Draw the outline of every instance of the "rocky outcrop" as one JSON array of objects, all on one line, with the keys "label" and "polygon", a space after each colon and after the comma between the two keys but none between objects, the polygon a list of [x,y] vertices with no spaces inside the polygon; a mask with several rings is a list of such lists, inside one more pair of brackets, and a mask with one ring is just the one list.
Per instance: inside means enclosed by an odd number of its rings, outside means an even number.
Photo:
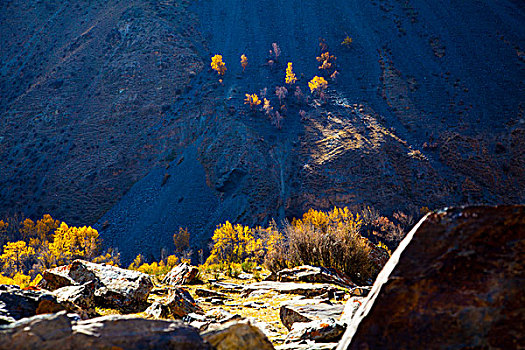
[{"label": "rocky outcrop", "polygon": [[280,308],[280,319],[284,326],[289,330],[291,329],[294,323],[300,322],[304,323],[316,320],[322,320],[331,318],[334,319],[339,319],[343,312],[345,306],[341,304],[332,305],[328,303],[314,303],[311,301],[302,302],[300,299],[298,302],[287,302],[282,304]]},{"label": "rocky outcrop", "polygon": [[89,320],[79,320],[77,315],[67,314],[63,311],[58,313],[38,316],[24,319],[7,326],[0,326],[0,349],[18,349],[22,350],[39,349],[62,349],[67,350],[100,349],[211,349],[194,328],[188,326],[179,321],[147,320],[139,318],[116,315],[101,317]]},{"label": "rocky outcrop", "polygon": [[8,285],[0,285],[0,324],[4,324],[14,322],[18,320],[40,314],[55,312],[66,309],[60,305],[55,296],[46,291],[38,290],[21,290],[18,286]]},{"label": "rocky outcrop", "polygon": [[287,282],[307,282],[328,283],[335,284],[348,289],[356,287],[356,284],[352,282],[349,277],[332,268],[320,267],[316,267],[307,265],[303,265],[289,269],[285,269],[276,273],[276,281]]},{"label": "rocky outcrop", "polygon": [[154,286],[149,276],[141,272],[124,269],[104,264],[97,264],[81,260],[75,260],[72,264],[45,271],[43,277],[45,281],[40,285],[55,289],[74,284],[75,285],[83,284],[89,282],[93,282],[95,287],[94,295],[97,306],[116,308],[124,312],[135,312],[143,310],[149,293]]},{"label": "rocky outcrop", "polygon": [[480,206],[445,210],[427,215],[404,239],[378,277],[369,295],[352,320],[338,349],[379,349],[422,348],[445,349],[456,348],[501,349],[517,349],[525,343],[525,298],[523,292],[525,255],[525,206],[484,207]]},{"label": "rocky outcrop", "polygon": [[186,263],[182,263],[172,268],[172,270],[166,275],[162,281],[162,283],[174,286],[185,284],[188,284],[195,280],[199,272],[198,268],[190,265]]},{"label": "rocky outcrop", "polygon": [[219,324],[214,328],[210,327],[207,331],[202,334],[202,337],[212,345],[216,350],[272,350],[274,347],[261,330],[247,322],[241,322],[234,321],[224,324]]}]

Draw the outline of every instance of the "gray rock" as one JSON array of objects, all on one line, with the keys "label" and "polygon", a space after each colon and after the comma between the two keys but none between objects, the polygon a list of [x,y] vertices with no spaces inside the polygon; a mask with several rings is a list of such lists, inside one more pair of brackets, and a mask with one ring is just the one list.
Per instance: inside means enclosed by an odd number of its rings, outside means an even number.
[{"label": "gray rock", "polygon": [[212,349],[200,336],[195,329],[186,325],[179,321],[148,320],[140,318],[117,315],[106,316],[88,320],[79,320],[77,315],[68,314],[64,311],[58,313],[31,317],[5,326],[0,326],[0,349],[41,349],[45,350],[60,349],[68,350],[103,349]]},{"label": "gray rock", "polygon": [[307,339],[319,342],[332,342],[340,339],[345,331],[346,325],[331,318],[327,318],[329,319],[315,320],[307,323],[299,322],[294,323],[285,341],[288,343]]},{"label": "gray rock", "polygon": [[202,333],[202,337],[212,345],[216,350],[271,350],[275,348],[260,329],[252,325],[247,321],[241,322],[233,321],[225,324],[220,324],[210,325],[206,332]]},{"label": "gray rock", "polygon": [[0,285],[0,324],[5,324],[17,321],[18,320],[40,314],[55,312],[66,309],[58,301],[54,295],[44,290],[21,290],[18,286],[4,285]]},{"label": "gray rock", "polygon": [[283,303],[280,308],[280,317],[281,321],[286,328],[290,330],[295,322],[310,322],[316,320],[322,320],[331,318],[335,319],[339,319],[343,312],[345,306],[341,304],[330,305],[325,303],[313,304],[308,303],[301,305],[296,302],[294,303]]},{"label": "gray rock", "polygon": [[307,282],[330,283],[338,285],[342,287],[350,289],[356,287],[356,284],[347,276],[332,268],[320,267],[316,267],[307,265],[303,265],[289,269],[285,269],[276,273],[276,281],[287,282],[299,282],[297,281]]},{"label": "gray rock", "polygon": [[162,283],[174,286],[185,284],[189,284],[195,280],[197,276],[199,271],[197,267],[190,265],[186,263],[182,263],[172,268],[172,270],[166,275],[162,281]]},{"label": "gray rock", "polygon": [[266,281],[253,283],[245,286],[242,291],[242,296],[246,296],[254,291],[263,289],[264,290],[273,290],[279,293],[284,294],[298,294],[306,296],[314,296],[323,294],[329,292],[333,293],[337,290],[335,287],[328,284],[297,283],[291,282],[284,282]]},{"label": "gray rock", "polygon": [[93,281],[95,288],[95,302],[97,306],[116,308],[124,312],[137,312],[145,309],[147,298],[153,286],[153,284],[149,276],[141,272],[124,269],[104,264],[97,264],[81,260],[75,260],[72,264],[49,270],[44,273],[44,279],[49,278],[43,285],[52,285],[55,287],[59,285],[59,281],[67,281],[71,280],[76,285]]}]

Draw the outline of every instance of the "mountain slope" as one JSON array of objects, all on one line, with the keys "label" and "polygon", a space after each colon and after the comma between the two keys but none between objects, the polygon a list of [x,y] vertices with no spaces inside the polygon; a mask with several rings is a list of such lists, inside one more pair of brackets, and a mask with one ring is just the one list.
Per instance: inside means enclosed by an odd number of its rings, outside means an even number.
[{"label": "mountain slope", "polygon": [[[1,168],[1,212],[21,209],[34,216],[47,211],[68,221],[97,224],[107,244],[119,246],[126,261],[140,252],[157,255],[163,247],[170,249],[171,235],[182,225],[192,232],[195,247],[204,247],[215,225],[227,219],[253,225],[297,215],[312,207],[371,205],[388,214],[397,210],[414,211],[423,206],[433,207],[471,203],[519,203],[525,200],[525,100],[525,28],[525,8],[520,1],[451,2],[390,0],[374,1],[269,1],[197,1],[69,2],[69,6],[36,3],[29,9],[13,0],[5,5],[5,18],[18,18],[22,9],[30,14],[46,10],[47,23],[36,22],[27,33],[13,30],[13,24],[2,26],[3,37],[16,36],[2,58],[2,110],[0,154],[7,165]],[[276,86],[283,86],[286,63],[292,62],[304,95],[308,96],[307,80],[320,73],[316,59],[320,52],[320,37],[337,60],[338,79],[329,82],[325,103],[296,101],[292,88],[282,104],[273,93]],[[282,129],[275,128],[261,111],[251,111],[242,103],[246,93],[258,93],[264,87],[275,111],[284,103]],[[210,56],[221,53],[228,69],[222,81],[209,67]],[[65,37],[54,44],[43,39],[58,31]],[[269,52],[275,42],[282,51],[277,61]],[[245,73],[238,61],[243,53],[249,58]],[[348,34],[354,40],[350,47],[339,45]],[[38,69],[41,56],[48,65]],[[81,18],[73,22],[65,18],[74,16]]]}]

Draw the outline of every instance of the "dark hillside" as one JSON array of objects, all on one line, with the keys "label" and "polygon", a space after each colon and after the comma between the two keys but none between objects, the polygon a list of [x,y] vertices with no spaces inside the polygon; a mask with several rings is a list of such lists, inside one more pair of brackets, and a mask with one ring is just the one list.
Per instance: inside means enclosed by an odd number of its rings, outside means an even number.
[{"label": "dark hillside", "polygon": [[[252,225],[264,223],[273,217],[297,216],[309,208],[327,209],[333,206],[372,205],[383,212],[472,203],[522,203],[525,198],[525,6],[519,0],[463,2],[389,0],[379,1],[240,1],[236,0],[98,2],[3,2],[1,10],[2,64],[0,140],[1,212],[20,209],[33,216],[47,212],[73,222],[91,223],[100,218],[98,227],[109,245],[120,246],[125,262],[140,252],[159,254],[161,247],[171,248],[171,234],[181,226],[188,227],[198,246],[210,236],[215,225],[227,219]],[[301,91],[310,96],[306,82],[319,73],[320,37],[336,57],[337,80],[329,81],[325,103],[297,103],[291,90],[286,98],[282,129],[276,129],[262,112],[252,112],[242,103],[246,93],[256,93],[265,88],[274,108],[279,108],[274,87],[284,85],[285,64],[292,61]],[[209,65],[211,55],[222,54],[228,69],[221,84]],[[273,65],[267,64],[274,41],[283,52]],[[243,74],[239,61],[243,52],[248,58],[248,66]],[[349,48],[340,44],[347,35],[354,39]]]}]

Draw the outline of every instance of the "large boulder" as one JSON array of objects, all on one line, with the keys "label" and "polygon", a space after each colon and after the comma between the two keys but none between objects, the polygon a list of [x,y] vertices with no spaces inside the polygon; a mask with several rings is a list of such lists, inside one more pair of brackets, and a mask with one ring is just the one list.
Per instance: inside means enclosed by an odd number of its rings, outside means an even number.
[{"label": "large boulder", "polygon": [[90,282],[94,282],[95,288],[95,301],[98,306],[116,308],[124,312],[133,312],[142,311],[145,307],[148,295],[153,287],[153,284],[149,276],[138,271],[123,269],[110,265],[93,263],[82,260],[75,260],[72,264],[49,270],[43,274],[44,281],[41,286],[52,286],[51,290],[71,285],[78,285]]},{"label": "large boulder", "polygon": [[525,273],[525,206],[508,206],[488,207],[480,206],[445,210],[430,214],[420,221],[401,243],[379,275],[370,293],[351,321],[338,349],[426,349],[456,349],[460,348],[481,349],[516,349],[525,345]]},{"label": "large boulder", "polygon": [[195,280],[199,272],[198,268],[190,265],[186,263],[182,263],[172,268],[172,270],[166,275],[162,281],[162,283],[174,286],[185,284],[188,284]]},{"label": "large boulder", "polygon": [[77,315],[67,314],[63,311],[58,313],[38,316],[24,319],[6,326],[0,326],[0,350],[6,349],[37,349],[48,350],[61,349],[65,350],[100,349],[197,349],[210,349],[211,347],[203,340],[195,329],[178,321],[150,320],[126,316],[116,315],[107,316],[86,320],[79,320]]},{"label": "large boulder", "polygon": [[306,265],[296,267],[282,270],[276,273],[276,280],[283,282],[307,282],[330,283],[338,285],[342,287],[350,289],[356,287],[356,284],[347,276],[332,268],[321,267],[317,267]]},{"label": "large boulder", "polygon": [[24,318],[40,314],[55,312],[66,309],[61,305],[60,305],[55,296],[47,291],[39,290],[21,290],[18,286],[8,285],[0,285],[0,324],[4,324],[11,323]]},{"label": "large boulder", "polygon": [[252,325],[247,321],[233,321],[225,324],[216,324],[214,328],[210,326],[206,332],[202,333],[202,337],[212,345],[217,350],[273,350],[274,348],[272,344],[260,329]]}]

